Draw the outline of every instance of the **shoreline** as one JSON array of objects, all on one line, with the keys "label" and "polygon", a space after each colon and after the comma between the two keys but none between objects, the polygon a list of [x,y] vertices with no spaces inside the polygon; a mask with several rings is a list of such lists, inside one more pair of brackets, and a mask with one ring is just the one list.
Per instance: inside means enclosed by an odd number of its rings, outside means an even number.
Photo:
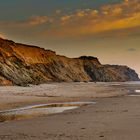
[{"label": "shoreline", "polygon": [[[14,86],[8,87],[0,87],[0,97],[1,95],[0,102],[0,111],[4,110],[5,109],[9,109],[26,106],[29,105],[40,104],[60,102],[70,102],[75,101],[73,102],[84,101],[89,101],[100,98],[104,98],[113,97],[122,96],[127,94],[127,90],[123,87],[113,87],[110,83],[106,84],[107,83],[55,83],[51,84],[45,84],[36,86],[26,87],[18,87]],[[120,91],[116,91],[116,88],[118,90]]]},{"label": "shoreline", "polygon": [[[72,101],[80,101],[78,100],[85,101],[94,101],[98,103],[92,105],[82,106],[78,108],[72,110],[68,110],[61,113],[55,114],[51,114],[43,116],[20,120],[10,121],[5,122],[0,124],[0,139],[5,140],[12,140],[10,139],[19,140],[40,140],[38,139],[45,140],[59,140],[57,139],[64,140],[124,140],[132,140],[132,139],[136,140],[140,138],[140,132],[139,134],[140,127],[140,123],[139,119],[140,113],[140,98],[134,97],[129,96],[129,94],[133,95],[133,90],[140,90],[140,85],[138,84],[130,85],[124,84],[112,86],[107,84],[100,83],[96,84],[84,84],[76,85],[72,84],[72,85],[67,84],[63,85],[56,85],[57,89],[56,88],[52,88],[51,92],[53,92],[53,96],[57,94],[62,96],[58,97],[34,97],[32,92],[27,94],[29,99],[34,98],[30,103],[28,102],[27,104],[32,104],[36,102],[60,102],[62,103],[67,100]],[[71,97],[62,92],[66,91],[69,93],[73,91],[73,93]],[[18,94],[14,94],[14,96],[19,96]],[[24,93],[21,97],[25,97]],[[72,89],[73,86],[76,89]],[[48,94],[50,96],[50,90]],[[45,98],[44,101],[41,99]],[[88,89],[87,93],[85,91]],[[37,95],[41,95],[40,93]]]}]

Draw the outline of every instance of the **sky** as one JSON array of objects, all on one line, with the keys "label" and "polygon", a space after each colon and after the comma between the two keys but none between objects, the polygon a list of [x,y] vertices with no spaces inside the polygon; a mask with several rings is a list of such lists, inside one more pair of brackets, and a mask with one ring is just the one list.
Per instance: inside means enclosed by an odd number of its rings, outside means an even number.
[{"label": "sky", "polygon": [[139,64],[140,56],[140,0],[0,0],[0,36],[7,39],[13,40],[17,42],[43,47],[50,50],[56,51],[56,53],[61,55],[65,55],[69,57],[78,57],[82,55],[87,55],[94,56],[98,57],[102,64],[113,64],[126,65],[136,70],[136,71],[140,76],[140,62]]}]

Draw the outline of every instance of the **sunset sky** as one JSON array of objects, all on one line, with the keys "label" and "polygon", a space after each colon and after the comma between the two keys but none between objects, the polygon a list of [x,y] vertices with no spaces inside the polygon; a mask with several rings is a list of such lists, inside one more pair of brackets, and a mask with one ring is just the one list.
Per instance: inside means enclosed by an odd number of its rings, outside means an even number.
[{"label": "sunset sky", "polygon": [[65,55],[69,57],[78,57],[82,55],[89,55],[98,57],[103,64],[120,64],[127,65],[136,70],[140,75],[140,8],[140,0],[0,0],[0,36],[14,41],[22,43],[35,45],[56,51],[57,54]]}]

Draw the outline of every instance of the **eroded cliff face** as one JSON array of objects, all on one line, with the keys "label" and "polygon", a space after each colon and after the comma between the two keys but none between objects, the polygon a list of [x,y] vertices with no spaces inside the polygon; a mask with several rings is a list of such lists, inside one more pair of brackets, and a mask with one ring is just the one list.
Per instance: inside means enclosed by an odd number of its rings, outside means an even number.
[{"label": "eroded cliff face", "polygon": [[30,84],[38,84],[50,82],[70,82],[75,81],[73,82],[84,81],[101,81],[105,82],[120,81],[135,81],[139,80],[138,76],[135,72],[135,71],[131,69],[126,66],[102,65],[97,58],[93,57],[88,57],[84,56],[79,58],[68,58],[64,56],[56,55],[56,53],[52,51],[43,49],[35,46],[26,45],[13,42],[8,40],[0,39],[0,85],[15,85],[26,86]]}]

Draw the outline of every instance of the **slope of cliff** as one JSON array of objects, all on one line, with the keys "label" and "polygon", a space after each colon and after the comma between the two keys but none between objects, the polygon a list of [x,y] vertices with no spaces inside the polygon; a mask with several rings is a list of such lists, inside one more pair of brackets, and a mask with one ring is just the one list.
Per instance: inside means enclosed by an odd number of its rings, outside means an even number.
[{"label": "slope of cliff", "polygon": [[84,56],[77,58],[68,58],[64,56],[56,55],[56,53],[52,51],[43,49],[35,46],[26,45],[13,42],[13,41],[8,40],[0,39],[0,85],[15,85],[26,86],[29,84],[38,84],[50,82],[70,82],[75,81],[73,82],[84,81],[100,81],[104,82],[121,81],[135,81],[139,80],[138,76],[135,71],[131,69],[126,66],[108,65],[102,65],[96,57],[91,57]]}]

